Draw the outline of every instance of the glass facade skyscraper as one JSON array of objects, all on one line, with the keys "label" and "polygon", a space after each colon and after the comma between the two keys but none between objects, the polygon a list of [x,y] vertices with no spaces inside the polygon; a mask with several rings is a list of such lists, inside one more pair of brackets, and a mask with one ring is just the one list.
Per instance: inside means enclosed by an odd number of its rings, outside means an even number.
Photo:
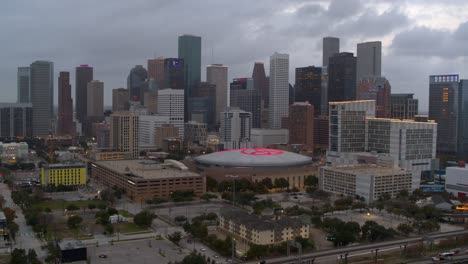
[{"label": "glass facade skyscraper", "polygon": [[192,35],[184,35],[178,37],[178,57],[184,60],[185,89],[184,90],[184,106],[185,110],[184,117],[185,121],[188,121],[190,117],[190,109],[188,104],[192,96],[192,92],[194,85],[201,81],[201,37]]},{"label": "glass facade skyscraper", "polygon": [[459,122],[459,131],[458,135],[459,139],[459,157],[463,159],[468,159],[468,80],[460,80],[459,87],[459,99],[460,97],[459,105],[460,109]]}]

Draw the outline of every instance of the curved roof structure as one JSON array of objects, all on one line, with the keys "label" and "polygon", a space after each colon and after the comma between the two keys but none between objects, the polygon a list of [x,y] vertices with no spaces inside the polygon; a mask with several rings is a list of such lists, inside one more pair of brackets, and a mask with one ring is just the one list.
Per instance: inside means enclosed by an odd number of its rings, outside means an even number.
[{"label": "curved roof structure", "polygon": [[243,149],[237,149],[217,152],[205,155],[199,156],[193,159],[201,164],[234,167],[285,167],[307,165],[313,160],[309,157],[290,152],[275,149],[259,148],[245,148]]}]

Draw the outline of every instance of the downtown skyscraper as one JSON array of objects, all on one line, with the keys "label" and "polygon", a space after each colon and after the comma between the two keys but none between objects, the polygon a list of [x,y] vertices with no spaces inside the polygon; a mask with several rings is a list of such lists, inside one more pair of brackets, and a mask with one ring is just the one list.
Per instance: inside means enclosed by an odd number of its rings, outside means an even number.
[{"label": "downtown skyscraper", "polygon": [[254,81],[254,89],[259,91],[261,95],[262,107],[263,108],[268,108],[269,106],[269,82],[267,77],[266,76],[265,71],[264,64],[260,62],[255,62],[253,70],[252,77]]},{"label": "downtown skyscraper", "polygon": [[216,86],[216,121],[219,122],[220,113],[224,111],[228,105],[228,87],[227,89],[228,81],[228,67],[221,64],[212,64],[207,67],[206,72],[206,78],[207,82]]},{"label": "downtown skyscraper", "polygon": [[314,108],[314,115],[319,115],[323,104],[328,102],[322,102],[322,68],[320,67],[309,66],[307,67],[296,68],[295,81],[295,102],[309,102]]},{"label": "downtown skyscraper", "polygon": [[75,129],[73,119],[73,101],[71,95],[70,73],[64,71],[59,73],[58,84],[58,105],[57,136],[71,136],[75,135]]},{"label": "downtown skyscraper", "polygon": [[270,128],[278,129],[282,127],[281,125],[281,121],[283,117],[288,117],[289,97],[289,54],[281,54],[276,52],[270,56],[270,66],[269,89],[269,124]]},{"label": "downtown skyscraper", "polygon": [[48,137],[52,129],[51,122],[54,116],[53,105],[53,63],[48,61],[35,61],[30,66],[30,78],[31,100],[33,111],[33,136],[42,137]]},{"label": "downtown skyscraper", "polygon": [[329,59],[328,72],[328,81],[327,94],[328,102],[335,102],[355,100],[356,98],[356,57],[353,56],[353,53],[346,52],[342,52],[334,55]]},{"label": "downtown skyscraper", "polygon": [[87,65],[81,65],[76,67],[75,84],[75,102],[76,106],[75,109],[76,113],[76,117],[79,122],[84,123],[86,119],[87,115],[87,84],[93,80],[93,68]]},{"label": "downtown skyscraper", "polygon": [[201,37],[197,36],[184,34],[178,38],[178,58],[184,59],[184,73],[185,77],[184,79],[185,83],[184,94],[184,107],[185,111],[184,116],[185,121],[189,120],[191,115],[190,110],[189,100],[192,96],[192,91],[194,87],[197,83],[201,81]]},{"label": "downtown skyscraper", "polygon": [[339,38],[333,37],[326,37],[324,38],[323,39],[323,46],[322,65],[324,67],[328,67],[329,62],[329,58],[333,56],[334,54],[339,53],[340,43],[340,42]]},{"label": "downtown skyscraper", "polygon": [[362,78],[369,77],[381,77],[382,51],[382,45],[380,41],[375,41],[371,42],[359,43],[357,46],[357,51],[356,74],[356,81],[359,82]]},{"label": "downtown skyscraper", "polygon": [[18,67],[17,78],[17,102],[20,103],[29,103],[30,101],[30,68],[28,67]]},{"label": "downtown skyscraper", "polygon": [[127,88],[129,91],[129,100],[132,101],[139,101],[142,103],[146,85],[145,82],[148,77],[148,74],[145,68],[141,65],[136,65],[135,67],[131,69],[129,74],[127,78]]}]

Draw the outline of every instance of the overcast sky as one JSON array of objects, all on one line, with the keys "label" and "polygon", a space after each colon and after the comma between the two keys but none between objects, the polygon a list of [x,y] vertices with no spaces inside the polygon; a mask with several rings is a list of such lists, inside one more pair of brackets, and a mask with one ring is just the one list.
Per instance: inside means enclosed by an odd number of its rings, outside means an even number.
[{"label": "overcast sky", "polygon": [[[311,65],[321,66],[322,38],[326,36],[340,37],[342,51],[356,52],[356,44],[360,42],[379,40],[383,41],[383,74],[390,80],[393,92],[413,92],[420,100],[420,110],[426,111],[428,102],[428,75],[433,74],[459,73],[462,78],[468,78],[468,2],[464,0],[305,0],[86,0],[13,0],[0,3],[0,90],[3,95],[1,102],[16,102],[16,67],[29,65],[33,60],[49,60],[54,62],[55,72],[54,76],[55,102],[57,95],[57,79],[59,71],[70,71],[74,90],[74,67],[80,64],[88,64],[94,67],[94,77],[105,82],[105,105],[111,105],[111,89],[126,86],[126,79],[129,71],[136,64],[146,65],[146,60],[155,56],[177,57],[177,37],[183,33],[202,36],[202,65],[221,63],[229,66],[229,79],[250,76],[255,61],[261,61],[268,67],[269,56],[276,51],[290,54],[290,83],[294,83],[294,68]],[[204,66],[201,79],[205,79]]]}]

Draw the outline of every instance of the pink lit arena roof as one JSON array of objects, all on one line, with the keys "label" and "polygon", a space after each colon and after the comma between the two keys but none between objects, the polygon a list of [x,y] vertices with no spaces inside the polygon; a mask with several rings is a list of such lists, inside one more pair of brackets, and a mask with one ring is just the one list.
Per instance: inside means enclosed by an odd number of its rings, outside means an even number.
[{"label": "pink lit arena roof", "polygon": [[199,163],[207,165],[211,165],[233,167],[283,167],[300,166],[310,164],[312,160],[310,157],[305,156],[290,152],[275,149],[259,148],[245,148],[241,149],[237,149],[222,151],[196,157],[195,160]]}]

